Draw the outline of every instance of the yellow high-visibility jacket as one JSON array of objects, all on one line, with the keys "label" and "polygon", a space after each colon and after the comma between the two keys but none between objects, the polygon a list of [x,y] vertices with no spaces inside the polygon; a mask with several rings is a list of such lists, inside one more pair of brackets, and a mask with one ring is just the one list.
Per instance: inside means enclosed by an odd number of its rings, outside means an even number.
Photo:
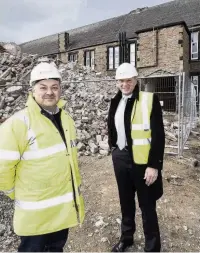
[{"label": "yellow high-visibility jacket", "polygon": [[84,201],[80,191],[81,179],[79,171],[77,158],[76,135],[75,125],[73,120],[63,108],[64,104],[63,100],[59,100],[58,107],[62,109],[61,114],[61,119],[66,141],[67,147],[57,129],[51,121],[45,116],[41,114],[41,109],[30,94],[25,108],[12,116],[2,124],[0,126],[0,188],[6,195],[15,200],[15,208],[13,221],[15,233],[20,236],[37,235],[55,232],[67,228],[73,227],[83,222],[85,214],[84,207]]},{"label": "yellow high-visibility jacket", "polygon": [[147,92],[142,92],[142,90],[139,94],[139,101],[135,102],[133,106],[131,120],[131,124],[132,124],[131,128],[132,146],[133,158],[135,163],[138,164],[146,164],[148,163],[149,153],[151,145],[151,136],[150,119],[152,110],[153,98],[153,93]]}]

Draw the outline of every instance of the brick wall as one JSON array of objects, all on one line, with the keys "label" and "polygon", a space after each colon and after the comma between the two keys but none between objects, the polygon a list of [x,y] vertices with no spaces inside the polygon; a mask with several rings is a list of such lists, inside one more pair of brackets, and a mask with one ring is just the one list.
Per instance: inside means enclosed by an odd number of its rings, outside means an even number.
[{"label": "brick wall", "polygon": [[197,62],[193,61],[194,62],[191,61],[190,65],[190,69],[191,73],[200,73],[200,61],[195,61]]},{"label": "brick wall", "polygon": [[63,63],[67,63],[68,61],[68,55],[65,51],[63,54],[62,52],[59,56],[59,58]]},{"label": "brick wall", "polygon": [[88,50],[94,50],[95,52],[95,71],[104,73],[108,75],[112,75],[116,72],[114,71],[108,71],[107,68],[107,47],[117,45],[117,43],[111,43],[109,44],[101,45],[93,47],[90,47],[78,50],[71,51],[68,53],[62,53],[60,54],[60,58],[63,62],[67,62],[68,60],[68,54],[70,53],[77,52],[78,54],[78,63],[84,65],[84,52]]},{"label": "brick wall", "polygon": [[158,31],[156,30],[157,31],[153,31],[142,33],[139,36],[139,40],[137,44],[138,51],[137,52],[137,60],[138,58],[137,66],[138,68],[151,67],[155,67],[157,64],[157,55],[158,49],[157,51],[158,43]]},{"label": "brick wall", "polygon": [[[187,42],[184,45],[184,50],[183,50],[183,46],[181,43],[185,34],[185,30],[184,26],[178,25],[171,27],[165,28],[155,31],[146,32],[138,34],[139,40],[138,38],[137,57],[138,58],[137,65],[140,77],[149,75],[156,71],[162,70],[164,72],[177,73],[184,69],[183,60],[183,51],[186,52]],[[185,55],[184,59],[187,57]]]},{"label": "brick wall", "polygon": [[[137,56],[137,66],[140,77],[150,75],[155,72],[161,70],[160,73],[168,72],[173,73],[178,73],[181,71],[189,72],[190,67],[189,62],[189,36],[184,26],[182,25],[178,25],[174,26],[151,31],[139,33],[138,35]],[[78,56],[78,63],[84,65],[84,52],[88,50],[95,50],[95,71],[103,73],[109,75],[114,75],[116,70],[112,71],[107,70],[107,47],[117,45],[117,43],[112,43],[71,51],[69,52],[63,51],[64,36],[62,33],[60,36],[60,42],[59,46],[60,50],[60,58],[64,63],[68,62],[68,54],[70,53],[77,52]]]}]

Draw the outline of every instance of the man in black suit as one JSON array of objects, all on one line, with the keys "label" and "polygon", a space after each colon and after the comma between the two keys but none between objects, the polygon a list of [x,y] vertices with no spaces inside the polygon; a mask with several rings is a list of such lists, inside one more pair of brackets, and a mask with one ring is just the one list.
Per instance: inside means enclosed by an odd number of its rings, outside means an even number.
[{"label": "man in black suit", "polygon": [[117,86],[119,90],[115,97],[111,101],[108,118],[108,140],[112,155],[114,170],[118,187],[122,215],[121,234],[120,241],[113,247],[112,252],[123,252],[134,243],[135,223],[135,214],[136,210],[135,203],[135,194],[137,191],[138,202],[142,213],[143,227],[145,239],[145,252],[159,252],[161,247],[159,227],[156,209],[156,202],[163,194],[162,173],[163,161],[165,142],[165,137],[161,106],[158,97],[152,93],[139,91],[137,78],[138,74],[134,66],[129,63],[122,63],[116,71]]}]

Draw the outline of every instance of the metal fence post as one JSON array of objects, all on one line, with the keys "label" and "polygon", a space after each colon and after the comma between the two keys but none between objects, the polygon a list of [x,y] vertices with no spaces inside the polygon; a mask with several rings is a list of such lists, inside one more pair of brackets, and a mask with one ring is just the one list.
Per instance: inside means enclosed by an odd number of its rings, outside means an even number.
[{"label": "metal fence post", "polygon": [[183,72],[182,81],[182,90],[181,94],[182,98],[181,111],[181,154],[179,155],[183,156],[184,142],[183,138],[184,138],[184,113],[185,113],[184,110],[185,94],[185,72]]},{"label": "metal fence post", "polygon": [[199,92],[199,97],[198,106],[199,104],[198,113],[199,118],[200,116],[200,94]]},{"label": "metal fence post", "polygon": [[179,74],[178,89],[178,155],[180,158],[181,152],[181,146],[180,141],[181,125],[180,119],[181,111],[181,73]]}]

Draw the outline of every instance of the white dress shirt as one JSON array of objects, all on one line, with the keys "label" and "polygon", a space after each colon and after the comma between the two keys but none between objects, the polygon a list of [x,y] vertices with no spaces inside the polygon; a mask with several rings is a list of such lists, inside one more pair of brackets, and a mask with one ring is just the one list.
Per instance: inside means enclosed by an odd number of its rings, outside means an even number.
[{"label": "white dress shirt", "polygon": [[59,108],[57,106],[56,109],[54,112],[47,110],[43,108],[43,109],[51,115],[57,114],[59,112]]},{"label": "white dress shirt", "polygon": [[124,115],[126,105],[128,98],[131,98],[132,96],[132,94],[128,95],[122,95],[122,97],[120,101],[117,109],[115,115],[115,125],[117,132],[117,144],[120,150],[122,150],[127,144],[126,136],[125,132]]}]

